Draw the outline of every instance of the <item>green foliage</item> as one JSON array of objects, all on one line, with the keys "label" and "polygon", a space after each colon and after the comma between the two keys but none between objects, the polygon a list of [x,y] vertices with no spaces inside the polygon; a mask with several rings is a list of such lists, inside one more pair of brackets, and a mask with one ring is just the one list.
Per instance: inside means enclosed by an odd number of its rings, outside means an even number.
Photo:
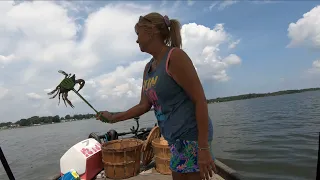
[{"label": "green foliage", "polygon": [[37,116],[33,116],[29,118],[25,119],[21,119],[15,123],[9,122],[0,123],[0,128],[3,127],[8,127],[25,126],[39,125],[46,124],[59,123],[62,121],[60,120],[67,121],[71,121],[87,119],[93,118],[97,115],[93,114],[76,114],[72,116],[68,115],[67,115],[64,117],[59,117],[59,115],[53,116],[45,116],[41,117]]},{"label": "green foliage", "polygon": [[223,102],[239,100],[248,99],[263,97],[274,96],[276,96],[288,94],[300,93],[310,91],[316,91],[320,90],[320,88],[307,88],[309,89],[292,90],[288,90],[280,91],[269,93],[258,93],[260,94],[253,93],[241,95],[235,96],[224,97],[220,98],[220,97],[213,99],[211,99],[207,100],[207,103],[214,103]]},{"label": "green foliage", "polygon": [[12,125],[14,123],[10,122],[2,122],[1,124],[0,122],[0,127],[8,127]]}]

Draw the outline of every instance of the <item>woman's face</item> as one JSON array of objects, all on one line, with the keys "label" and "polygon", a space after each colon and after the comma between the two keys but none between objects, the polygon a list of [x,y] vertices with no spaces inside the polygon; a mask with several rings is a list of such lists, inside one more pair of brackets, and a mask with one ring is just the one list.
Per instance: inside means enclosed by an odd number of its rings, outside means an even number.
[{"label": "woman's face", "polygon": [[144,28],[146,27],[138,27],[137,30],[137,38],[136,42],[139,44],[140,49],[142,52],[146,52],[151,42],[151,37],[149,33],[148,35],[148,33]]}]

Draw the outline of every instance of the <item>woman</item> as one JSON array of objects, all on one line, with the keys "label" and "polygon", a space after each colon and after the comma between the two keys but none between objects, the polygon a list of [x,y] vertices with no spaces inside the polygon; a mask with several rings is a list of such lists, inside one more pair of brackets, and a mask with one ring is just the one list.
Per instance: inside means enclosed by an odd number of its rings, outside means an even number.
[{"label": "woman", "polygon": [[108,111],[99,112],[98,119],[101,115],[111,123],[122,121],[141,115],[149,111],[152,105],[163,137],[168,141],[172,155],[170,162],[170,167],[172,171],[172,176],[174,180],[186,180],[209,179],[215,170],[214,158],[211,147],[211,143],[213,136],[213,130],[212,123],[209,117],[206,99],[202,86],[192,62],[186,53],[181,49],[182,45],[182,41],[180,31],[180,23],[176,20],[169,20],[168,16],[163,16],[158,13],[151,13],[141,17],[135,26],[135,30],[138,36],[137,41],[142,52],[150,53],[154,57],[146,65],[144,70],[140,104],[138,104],[127,111],[111,115]]}]

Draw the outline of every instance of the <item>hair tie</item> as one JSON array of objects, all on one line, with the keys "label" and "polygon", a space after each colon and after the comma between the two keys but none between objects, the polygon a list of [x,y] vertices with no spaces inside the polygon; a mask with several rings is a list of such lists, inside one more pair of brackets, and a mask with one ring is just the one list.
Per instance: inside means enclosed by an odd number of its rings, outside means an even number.
[{"label": "hair tie", "polygon": [[168,27],[169,27],[171,26],[171,22],[167,15],[166,15],[162,18],[164,18],[165,23],[167,26]]}]

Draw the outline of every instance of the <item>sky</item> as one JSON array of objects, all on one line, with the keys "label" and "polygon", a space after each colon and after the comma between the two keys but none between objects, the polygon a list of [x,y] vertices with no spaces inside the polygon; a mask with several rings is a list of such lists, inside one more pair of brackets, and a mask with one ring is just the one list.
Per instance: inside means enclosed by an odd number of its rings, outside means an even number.
[{"label": "sky", "polygon": [[227,1],[94,1],[0,1],[0,122],[15,121],[33,116],[48,116],[84,113],[95,113],[85,103],[72,92],[69,92],[69,98],[76,108],[65,107],[62,100],[58,106],[58,98],[52,99],[46,94],[55,88],[64,77],[57,70],[62,70],[86,81],[85,86],[80,92],[97,110],[124,111],[139,103],[144,66],[150,60],[151,56],[141,52],[136,42],[137,37],[134,30],[134,26],[140,16],[153,12],[158,12],[172,19],[178,19],[182,25],[183,50],[190,56],[201,80],[207,99],[249,93],[271,92],[280,90],[319,87],[320,71],[320,3],[316,1]]}]

